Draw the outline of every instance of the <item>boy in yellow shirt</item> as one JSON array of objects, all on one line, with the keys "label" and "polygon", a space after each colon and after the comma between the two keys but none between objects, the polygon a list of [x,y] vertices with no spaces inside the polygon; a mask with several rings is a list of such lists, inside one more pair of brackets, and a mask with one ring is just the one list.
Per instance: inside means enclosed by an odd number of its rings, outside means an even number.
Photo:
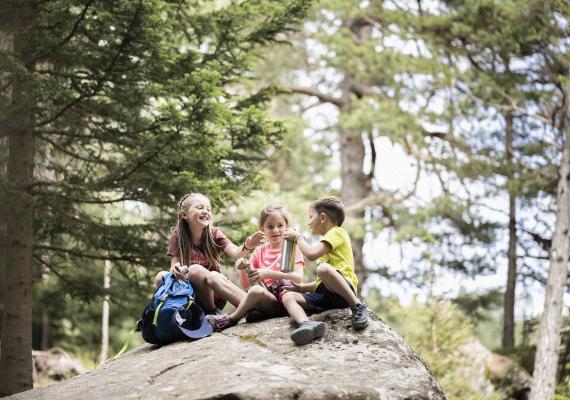
[{"label": "boy in yellow shirt", "polygon": [[348,234],[341,226],[345,219],[344,206],[337,198],[324,198],[311,204],[309,211],[309,226],[311,234],[324,236],[319,242],[311,245],[296,231],[289,229],[284,234],[285,238],[295,241],[298,247],[306,258],[311,261],[317,260],[316,274],[318,278],[313,282],[302,284],[292,283],[283,297],[283,304],[289,314],[298,325],[291,335],[291,339],[298,345],[306,344],[324,335],[325,326],[323,322],[309,320],[305,311],[320,312],[330,309],[351,307],[352,313],[351,323],[354,329],[364,329],[368,324],[368,312],[366,306],[356,295],[358,281],[354,271],[354,262],[350,239]]}]

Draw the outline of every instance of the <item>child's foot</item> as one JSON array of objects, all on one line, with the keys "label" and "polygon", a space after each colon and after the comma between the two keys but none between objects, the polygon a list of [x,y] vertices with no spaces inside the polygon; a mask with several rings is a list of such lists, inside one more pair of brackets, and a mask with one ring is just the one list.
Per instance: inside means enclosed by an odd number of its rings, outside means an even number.
[{"label": "child's foot", "polygon": [[220,331],[235,325],[238,322],[234,322],[227,314],[218,315],[210,314],[211,315],[206,315],[206,319],[212,327],[214,331]]},{"label": "child's foot", "polygon": [[356,330],[365,329],[368,325],[368,312],[367,308],[365,304],[360,302],[353,307],[351,307],[352,314],[351,321],[353,328]]},{"label": "child's foot", "polygon": [[267,316],[261,311],[257,309],[252,309],[246,313],[245,319],[247,323],[250,323],[259,321],[267,319]]},{"label": "child's foot", "polygon": [[291,333],[291,338],[296,345],[303,345],[308,343],[316,339],[320,338],[324,335],[326,324],[323,322],[307,320],[300,323],[298,327]]}]

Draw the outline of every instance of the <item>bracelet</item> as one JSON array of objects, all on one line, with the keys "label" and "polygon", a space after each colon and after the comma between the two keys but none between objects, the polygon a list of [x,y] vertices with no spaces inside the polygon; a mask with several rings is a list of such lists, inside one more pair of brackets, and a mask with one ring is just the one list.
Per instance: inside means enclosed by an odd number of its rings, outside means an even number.
[{"label": "bracelet", "polygon": [[298,235],[295,240],[294,243],[297,244],[297,243],[300,238],[303,238],[304,240],[304,236],[302,235]]},{"label": "bracelet", "polygon": [[251,251],[251,249],[246,247],[246,245],[244,242],[242,249],[242,251]]}]

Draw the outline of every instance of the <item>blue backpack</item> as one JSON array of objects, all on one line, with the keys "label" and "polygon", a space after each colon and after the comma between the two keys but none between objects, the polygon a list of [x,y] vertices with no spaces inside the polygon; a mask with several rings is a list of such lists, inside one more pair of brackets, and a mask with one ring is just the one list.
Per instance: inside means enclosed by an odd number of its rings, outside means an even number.
[{"label": "blue backpack", "polygon": [[209,335],[214,331],[205,318],[204,312],[199,305],[194,302],[194,288],[188,280],[177,280],[172,273],[168,273],[163,279],[163,283],[155,292],[152,299],[143,311],[141,319],[137,325],[142,334],[144,340],[152,344],[164,345],[176,341],[186,339],[199,339]]}]

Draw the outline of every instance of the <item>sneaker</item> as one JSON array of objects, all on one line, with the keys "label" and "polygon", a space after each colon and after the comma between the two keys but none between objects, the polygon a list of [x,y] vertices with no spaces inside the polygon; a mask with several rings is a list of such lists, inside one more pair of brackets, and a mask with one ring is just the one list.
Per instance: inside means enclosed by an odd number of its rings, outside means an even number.
[{"label": "sneaker", "polygon": [[291,338],[296,345],[303,345],[308,343],[316,339],[320,338],[324,335],[326,324],[323,322],[307,320],[300,323],[298,327],[291,333]]},{"label": "sneaker", "polygon": [[233,326],[236,325],[237,322],[232,321],[229,315],[225,314],[219,315],[210,314],[206,316],[206,320],[210,323],[214,331],[220,331]]},{"label": "sneaker", "polygon": [[356,330],[365,329],[368,325],[368,311],[366,305],[360,302],[353,307],[351,307],[352,314],[351,321],[353,328]]},{"label": "sneaker", "polygon": [[256,322],[259,321],[264,320],[268,318],[263,312],[257,309],[252,309],[246,313],[245,320],[248,323]]}]

